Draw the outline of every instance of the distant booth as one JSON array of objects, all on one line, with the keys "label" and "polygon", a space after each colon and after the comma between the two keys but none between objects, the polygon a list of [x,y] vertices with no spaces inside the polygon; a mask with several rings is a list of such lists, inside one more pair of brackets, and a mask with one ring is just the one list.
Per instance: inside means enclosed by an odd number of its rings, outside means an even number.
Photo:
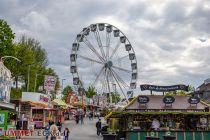
[{"label": "distant booth", "polygon": [[54,108],[56,111],[54,114],[55,118],[56,116],[56,121],[54,122],[62,121],[60,122],[64,122],[64,114],[67,109],[68,109],[68,105],[63,101],[60,99],[54,99],[52,102],[54,106]]},{"label": "distant booth", "polygon": [[21,114],[21,118],[20,118],[23,123],[22,129],[31,129],[31,127],[36,129],[43,128],[44,128],[47,123],[48,125],[48,121],[51,120],[55,120],[54,115],[55,111],[53,108],[53,106],[50,101],[50,96],[46,94],[33,92],[24,92],[22,93],[21,106],[21,110],[20,108]]},{"label": "distant booth", "polygon": [[118,139],[123,138],[127,140],[174,140],[209,140],[210,136],[210,114],[208,105],[200,101],[199,97],[187,96],[180,96],[176,95],[172,96],[154,95],[140,95],[132,100],[122,111],[113,112],[106,116],[109,121],[109,131],[118,134]]}]

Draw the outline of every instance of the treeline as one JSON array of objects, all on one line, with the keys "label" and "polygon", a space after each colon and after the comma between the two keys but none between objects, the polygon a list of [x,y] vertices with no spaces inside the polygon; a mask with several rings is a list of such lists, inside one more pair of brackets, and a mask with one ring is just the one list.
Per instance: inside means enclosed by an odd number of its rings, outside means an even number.
[{"label": "treeline", "polygon": [[[14,59],[10,59],[10,58],[4,60],[4,63],[7,68],[10,69],[13,79],[14,77],[15,88],[12,88],[11,94],[11,98],[15,98],[16,99],[21,97],[21,92],[24,91],[38,91],[38,88],[44,84],[44,75],[52,75],[57,77],[56,91],[59,87],[59,79],[54,69],[47,67],[48,65],[48,60],[46,51],[42,47],[39,41],[33,38],[24,35],[16,42],[14,42],[15,36],[15,35],[6,21],[0,19],[0,57],[7,56],[13,56],[17,58],[21,61],[20,63]],[[18,83],[24,83],[24,86],[22,88],[18,88]],[[30,77],[29,79],[27,78]]]}]

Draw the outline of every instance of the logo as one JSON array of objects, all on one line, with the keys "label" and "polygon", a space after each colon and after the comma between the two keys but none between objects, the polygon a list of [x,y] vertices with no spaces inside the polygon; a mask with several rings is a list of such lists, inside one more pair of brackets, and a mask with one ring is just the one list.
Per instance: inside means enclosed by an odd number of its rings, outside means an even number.
[{"label": "logo", "polygon": [[50,99],[44,96],[45,95],[40,95],[40,100],[44,102],[48,102],[49,100]]},{"label": "logo", "polygon": [[200,102],[200,98],[196,97],[190,97],[188,100],[189,103],[192,104],[198,104]]},{"label": "logo", "polygon": [[173,96],[166,96],[163,98],[163,102],[166,104],[170,104],[174,103],[175,99]]},{"label": "logo", "polygon": [[139,96],[138,98],[138,102],[142,104],[145,104],[149,102],[149,97],[145,96]]}]

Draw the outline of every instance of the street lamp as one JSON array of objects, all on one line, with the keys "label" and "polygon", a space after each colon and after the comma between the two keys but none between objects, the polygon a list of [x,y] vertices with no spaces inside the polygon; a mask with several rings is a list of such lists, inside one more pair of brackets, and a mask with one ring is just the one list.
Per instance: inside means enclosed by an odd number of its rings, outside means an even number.
[{"label": "street lamp", "polygon": [[4,56],[0,58],[2,59],[0,61],[3,62],[3,59],[7,58],[11,58],[15,59],[19,62],[20,62],[22,61],[17,58],[13,56]]}]

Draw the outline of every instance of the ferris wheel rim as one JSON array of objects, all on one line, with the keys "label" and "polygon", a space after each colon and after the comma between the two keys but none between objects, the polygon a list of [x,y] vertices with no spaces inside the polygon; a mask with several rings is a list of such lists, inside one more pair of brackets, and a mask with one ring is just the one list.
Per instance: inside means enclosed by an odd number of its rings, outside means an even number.
[{"label": "ferris wheel rim", "polygon": [[[120,29],[113,25],[108,23],[96,23],[92,24],[87,27],[86,28],[85,26],[86,30],[83,30],[78,34],[82,34],[84,36],[85,31],[91,28],[92,25],[96,25],[96,26],[100,24],[104,24],[105,27],[110,26],[111,26],[115,29],[119,30],[120,33],[125,37],[127,42],[131,45],[131,50],[130,51],[128,51],[128,55],[132,53],[129,52],[131,51],[135,56],[136,56],[135,54],[135,52],[132,45],[131,44],[129,39],[127,37]],[[136,79],[134,80],[131,76],[130,84],[133,83],[137,84],[135,83],[137,83],[138,75],[138,70],[137,61],[136,57],[133,59],[134,60],[130,60],[131,64],[134,62],[135,64],[136,62],[136,70],[131,69],[131,73],[133,73],[135,70],[136,75]],[[75,73],[71,73],[73,74],[73,78],[79,78],[80,86],[84,87],[83,86],[83,84],[80,78],[79,72],[78,71]],[[76,43],[80,44],[81,43],[77,41],[77,37],[74,42],[75,43]],[[131,86],[129,86],[129,90],[132,90]],[[79,53],[77,52],[79,51],[75,51],[75,54]],[[77,66],[76,60],[75,62],[75,66]],[[71,61],[71,65],[72,67],[72,63]],[[125,44],[126,46],[126,43]]]}]

